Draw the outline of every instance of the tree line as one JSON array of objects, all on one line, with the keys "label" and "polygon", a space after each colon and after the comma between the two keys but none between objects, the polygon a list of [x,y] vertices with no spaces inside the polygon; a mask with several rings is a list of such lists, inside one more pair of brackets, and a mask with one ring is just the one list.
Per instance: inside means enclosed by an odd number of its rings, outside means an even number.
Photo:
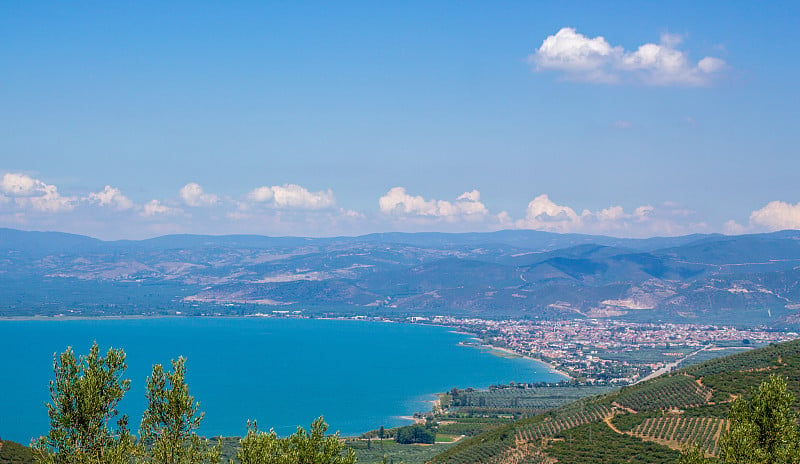
[{"label": "tree line", "polygon": [[[50,427],[48,434],[33,441],[32,446],[37,462],[43,464],[220,464],[221,441],[215,446],[196,433],[204,416],[185,382],[186,360],[182,357],[171,362],[171,370],[165,370],[161,364],[155,364],[146,384],[147,405],[140,424],[138,437],[129,431],[128,416],[117,411],[118,404],[130,388],[130,380],[123,378],[127,365],[124,350],[110,348],[103,357],[96,341],[87,355],[77,357],[71,348],[54,357],[54,379],[50,381],[51,402],[47,404]],[[356,460],[353,450],[345,450],[338,434],[326,435],[327,425],[321,416],[312,423],[308,432],[299,426],[295,434],[281,438],[273,431],[266,432],[259,430],[255,421],[247,423],[247,435],[241,439],[237,457],[242,464],[353,464]]]}]

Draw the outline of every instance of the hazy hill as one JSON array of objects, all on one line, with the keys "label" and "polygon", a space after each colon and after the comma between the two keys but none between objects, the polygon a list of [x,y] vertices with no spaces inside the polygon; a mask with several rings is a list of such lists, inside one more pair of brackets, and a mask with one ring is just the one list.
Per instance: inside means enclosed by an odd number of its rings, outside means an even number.
[{"label": "hazy hill", "polygon": [[620,317],[635,320],[764,324],[775,326],[797,325],[800,303],[800,232],[792,231],[741,236],[703,235],[642,240],[531,231],[455,234],[431,233],[390,233],[351,237],[314,238],[294,237],[172,235],[139,241],[106,241],[70,234],[0,229],[0,315],[225,314],[267,313],[277,311],[328,312],[377,315],[424,315],[447,314],[484,317]]}]

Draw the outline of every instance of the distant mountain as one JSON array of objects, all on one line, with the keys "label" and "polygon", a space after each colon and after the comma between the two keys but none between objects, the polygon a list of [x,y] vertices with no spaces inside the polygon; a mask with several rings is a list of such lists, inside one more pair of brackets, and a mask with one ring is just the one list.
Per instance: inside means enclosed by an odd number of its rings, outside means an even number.
[{"label": "distant mountain", "polygon": [[0,252],[14,251],[34,254],[61,253],[78,253],[94,251],[105,244],[100,240],[84,236],[58,232],[46,232],[26,231],[4,228],[0,228]]},{"label": "distant mountain", "polygon": [[297,237],[171,235],[138,241],[103,241],[79,235],[0,229],[0,315],[235,314],[269,313],[273,311],[300,311],[306,313],[366,314],[380,316],[448,314],[492,318],[618,317],[632,320],[799,326],[800,318],[800,231],[738,236],[706,235],[662,238],[634,239],[528,231],[455,234],[433,233],[389,233],[352,237],[311,238]]}]

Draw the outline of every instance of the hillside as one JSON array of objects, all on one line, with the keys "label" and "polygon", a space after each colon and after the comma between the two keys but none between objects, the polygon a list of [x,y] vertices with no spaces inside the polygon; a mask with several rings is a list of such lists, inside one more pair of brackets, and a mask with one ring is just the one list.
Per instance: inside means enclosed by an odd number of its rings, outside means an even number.
[{"label": "hillside", "polygon": [[104,241],[68,234],[0,229],[0,316],[203,315],[246,315],[299,310],[304,315],[327,314],[397,317],[440,314],[486,318],[543,318],[616,317],[643,322],[703,323],[800,327],[800,231],[741,236],[697,235],[670,238],[632,239],[525,231],[459,234],[376,234],[357,237],[310,238],[294,237],[173,235],[138,241]]},{"label": "hillside", "polygon": [[15,442],[0,440],[0,464],[29,464],[34,462],[34,456],[31,449]]},{"label": "hillside", "polygon": [[800,340],[798,340],[707,361],[646,382],[623,388],[608,394],[582,399],[547,412],[509,424],[460,442],[431,461],[435,463],[496,463],[500,464],[563,463],[606,463],[621,462],[622,455],[628,463],[674,463],[681,449],[696,442],[711,457],[718,453],[718,440],[726,425],[725,419],[732,399],[757,386],[774,373],[786,377],[789,388],[800,399]]}]

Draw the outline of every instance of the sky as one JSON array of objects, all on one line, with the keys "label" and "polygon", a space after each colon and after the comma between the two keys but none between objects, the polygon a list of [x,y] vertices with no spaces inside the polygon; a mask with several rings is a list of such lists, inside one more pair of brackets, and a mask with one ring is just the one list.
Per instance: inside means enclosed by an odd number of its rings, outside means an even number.
[{"label": "sky", "polygon": [[73,232],[106,239],[143,238],[172,233],[326,236],[391,231],[434,231],[455,232],[524,229],[639,237],[710,233],[742,234],[800,227],[800,31],[800,1],[749,2],[728,0],[697,2],[524,2],[520,1],[286,2],[0,2],[0,227]]}]

